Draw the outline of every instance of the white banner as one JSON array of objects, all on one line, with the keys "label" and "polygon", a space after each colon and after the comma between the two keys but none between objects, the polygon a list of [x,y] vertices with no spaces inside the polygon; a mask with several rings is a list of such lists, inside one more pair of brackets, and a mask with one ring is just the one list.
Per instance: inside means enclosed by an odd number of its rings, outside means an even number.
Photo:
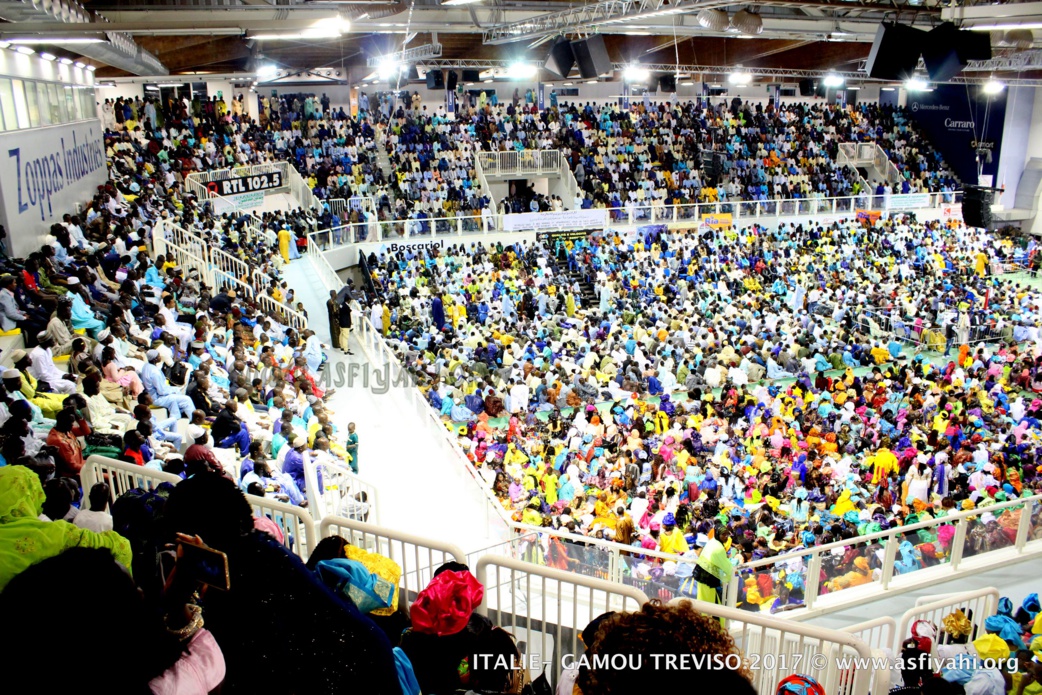
[{"label": "white banner", "polygon": [[213,204],[215,213],[220,214],[233,211],[237,208],[240,209],[251,209],[263,206],[265,195],[264,191],[255,191],[247,193],[222,197],[213,197],[208,200]]},{"label": "white banner", "polygon": [[916,193],[912,194],[900,194],[891,196],[889,202],[889,209],[913,209],[930,207],[931,203],[931,195],[928,193]]},{"label": "white banner", "polygon": [[525,213],[511,214],[503,216],[503,230],[508,231],[525,231],[555,229],[604,228],[607,223],[608,208],[592,208],[551,212]]},{"label": "white banner", "polygon": [[0,218],[10,236],[6,241],[9,253],[20,258],[39,247],[52,224],[60,221],[65,213],[74,213],[97,192],[97,187],[107,180],[107,170],[101,123],[97,119],[71,124],[10,131],[0,135],[0,150],[5,156],[0,157],[0,192],[3,202]]}]

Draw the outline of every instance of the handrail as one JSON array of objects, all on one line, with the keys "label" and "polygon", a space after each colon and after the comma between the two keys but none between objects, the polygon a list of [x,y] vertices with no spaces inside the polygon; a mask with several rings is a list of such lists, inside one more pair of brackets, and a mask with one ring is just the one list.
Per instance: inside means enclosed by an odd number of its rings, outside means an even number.
[{"label": "handrail", "polygon": [[971,642],[985,633],[985,620],[996,613],[1000,596],[997,588],[985,588],[979,590],[948,595],[931,602],[919,604],[905,612],[899,620],[893,648],[897,654],[901,642],[910,636],[911,627],[917,620],[925,620],[931,623],[936,630],[936,637],[932,644],[932,651],[936,655],[936,647],[947,642],[945,638],[946,634],[942,620],[949,614],[960,608],[970,608],[964,613],[971,623],[971,631],[967,638]]},{"label": "handrail", "polygon": [[177,484],[182,481],[179,476],[159,470],[137,465],[98,455],[93,455],[88,457],[80,473],[81,486],[85,496],[96,483],[108,482],[110,490],[110,504],[130,489],[141,488],[153,490],[163,483]]},{"label": "handrail", "polygon": [[[475,170],[479,186],[482,192],[487,196],[489,201],[488,206],[489,210],[498,210],[498,206],[490,186],[484,173],[484,170],[479,157],[475,157]],[[483,231],[488,232],[493,223],[491,219],[487,219],[482,214],[483,226],[482,224]]]},{"label": "handrail", "polygon": [[245,497],[253,509],[255,515],[265,516],[276,524],[280,529],[283,535],[283,544],[303,560],[307,559],[318,542],[314,521],[310,514],[306,509],[287,503],[280,502],[269,498],[245,494]]},{"label": "handrail", "polygon": [[326,516],[319,524],[319,538],[341,536],[353,545],[384,556],[396,562],[401,569],[399,602],[408,607],[419,593],[426,587],[436,570],[442,565],[450,561],[465,564],[467,559],[461,549],[456,545],[381,527],[373,524],[337,516]]},{"label": "handrail", "polygon": [[845,695],[868,695],[873,672],[863,669],[843,671],[841,667],[847,650],[853,651],[862,663],[871,663],[871,650],[864,641],[850,633],[797,622],[686,598],[670,600],[669,605],[691,604],[697,611],[723,620],[746,658],[756,660],[751,672],[754,688],[761,693],[773,693],[780,679],[796,673],[803,673],[819,679],[826,693]]},{"label": "handrail", "polygon": [[870,543],[876,540],[886,539],[898,535],[904,535],[909,532],[941,525],[947,525],[957,521],[978,517],[985,513],[1017,507],[1031,503],[1042,503],[1042,495],[1035,495],[977,509],[957,512],[929,520],[865,535],[799,550],[794,550],[787,553],[744,564],[744,568],[751,569],[802,558],[811,553],[822,553],[856,544]]},{"label": "handrail", "polygon": [[[699,226],[706,217],[730,216],[730,223],[735,226],[745,223],[765,223],[772,220],[811,215],[853,215],[861,207],[871,207],[874,193],[867,190],[855,196],[790,198],[755,201],[737,199],[703,203],[668,204],[660,200],[639,205],[626,201],[621,207],[606,208],[608,220],[603,225],[608,229],[622,229],[633,225],[664,224]],[[452,217],[370,220],[321,231],[323,244],[328,239],[326,250],[357,243],[396,240],[427,239],[434,240],[454,237],[483,235],[490,231],[491,223],[480,211],[471,211]],[[891,196],[890,209],[935,209],[946,203],[946,197],[957,201],[961,193],[928,193]],[[526,215],[545,216],[548,224],[535,224],[528,228],[553,229],[589,229],[589,220],[561,221],[560,212],[526,213]]]}]

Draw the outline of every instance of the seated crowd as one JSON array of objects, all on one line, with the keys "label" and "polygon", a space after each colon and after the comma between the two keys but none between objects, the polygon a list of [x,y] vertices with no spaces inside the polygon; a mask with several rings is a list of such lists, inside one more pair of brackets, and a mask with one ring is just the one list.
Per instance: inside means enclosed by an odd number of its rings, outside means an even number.
[{"label": "seated crowd", "polygon": [[[1042,387],[1039,292],[988,276],[986,259],[1011,256],[1013,248],[982,230],[904,218],[876,222],[692,232],[648,231],[625,243],[617,234],[593,234],[587,240],[405,251],[368,259],[380,301],[390,309],[385,334],[507,510],[518,521],[670,554],[657,560],[633,553],[631,580],[648,580],[651,567],[670,557],[677,573],[724,529],[732,539],[718,569],[729,580],[733,566],[748,561],[1025,496],[1042,489],[1035,464],[1042,404],[1031,392]],[[972,535],[976,550],[1012,543],[1016,512],[985,516]],[[938,538],[917,538],[906,547],[908,571],[943,558],[951,548],[951,526]],[[919,345],[913,355],[896,335],[880,331],[871,308],[902,319],[906,337]],[[547,563],[573,564],[584,557],[580,543],[570,559],[541,539]],[[600,297],[587,306],[569,268],[587,277]],[[854,556],[828,569],[826,591],[843,587],[838,578],[852,566]],[[864,551],[868,578],[882,560],[874,548]],[[777,608],[773,591],[748,601],[763,609]],[[799,601],[801,592],[792,592],[783,603]]]}]

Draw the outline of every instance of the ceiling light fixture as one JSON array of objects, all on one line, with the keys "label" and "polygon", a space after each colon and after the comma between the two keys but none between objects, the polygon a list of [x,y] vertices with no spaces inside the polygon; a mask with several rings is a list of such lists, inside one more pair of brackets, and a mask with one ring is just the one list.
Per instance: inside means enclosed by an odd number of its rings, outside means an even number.
[{"label": "ceiling light fixture", "polygon": [[88,44],[105,43],[106,41],[100,38],[80,37],[29,37],[27,38],[16,38],[8,40],[10,44],[17,45],[61,44],[71,45],[72,44]]},{"label": "ceiling light fixture", "polygon": [[507,70],[507,77],[514,80],[534,78],[538,74],[538,69],[535,65],[527,63],[512,63]]},{"label": "ceiling light fixture", "polygon": [[728,75],[728,81],[730,84],[742,86],[750,84],[752,80],[752,75],[745,72],[733,72]]},{"label": "ceiling light fixture", "polygon": [[929,85],[925,80],[920,77],[911,77],[904,84],[906,90],[913,92],[926,91]]},{"label": "ceiling light fixture", "polygon": [[476,3],[482,0],[443,0],[441,3],[442,6],[452,6],[467,5]]},{"label": "ceiling light fixture", "polygon": [[19,53],[25,55],[31,55],[35,53],[35,50],[27,46],[21,45],[17,46],[15,50]]},{"label": "ceiling light fixture", "polygon": [[40,54],[41,58],[46,61],[51,62],[56,60],[56,56],[50,53],[44,52]]},{"label": "ceiling light fixture", "polygon": [[650,71],[646,68],[636,65],[631,65],[623,69],[623,79],[628,82],[646,82],[650,77]]},{"label": "ceiling light fixture", "polygon": [[1031,23],[1011,23],[985,24],[969,26],[964,26],[961,28],[976,31],[1000,31],[1019,30],[1042,29],[1042,22],[1033,22]]},{"label": "ceiling light fixture", "polygon": [[828,74],[823,79],[824,86],[828,88],[837,88],[843,86],[845,80],[842,76],[834,74]]},{"label": "ceiling light fixture", "polygon": [[84,62],[78,61],[74,63],[75,67],[82,69],[83,69],[87,66],[83,63]]},{"label": "ceiling light fixture", "polygon": [[96,70],[96,66],[94,65],[88,65],[86,68],[88,71],[93,72]]},{"label": "ceiling light fixture", "polygon": [[985,94],[992,95],[999,94],[1004,90],[1006,85],[1002,82],[992,78],[985,83],[982,88]]}]

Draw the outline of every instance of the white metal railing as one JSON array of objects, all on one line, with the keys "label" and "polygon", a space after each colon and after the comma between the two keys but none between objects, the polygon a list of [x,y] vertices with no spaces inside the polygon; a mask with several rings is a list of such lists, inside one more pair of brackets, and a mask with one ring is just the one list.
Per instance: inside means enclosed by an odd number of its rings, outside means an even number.
[{"label": "white metal railing", "polygon": [[486,176],[512,176],[560,174],[562,157],[560,150],[523,150],[519,151],[497,151],[493,152],[483,151],[477,152],[475,158],[483,168]]},{"label": "white metal railing", "polygon": [[524,663],[538,655],[541,662],[552,662],[551,680],[556,681],[561,669],[561,659],[564,654],[579,655],[585,650],[578,635],[595,618],[608,611],[635,611],[648,601],[648,597],[638,590],[598,579],[538,566],[501,556],[483,556],[472,570],[485,589],[483,600],[477,612],[487,617],[497,626],[513,634],[523,649]]},{"label": "white metal railing", "polygon": [[798,673],[810,676],[819,682],[830,695],[868,695],[873,674],[870,669],[853,670],[844,668],[844,660],[858,658],[869,662],[871,648],[856,636],[846,632],[819,627],[685,598],[670,601],[671,605],[678,605],[689,601],[698,612],[721,618],[748,662],[754,690],[765,695],[774,693],[779,681],[784,678]]},{"label": "white metal railing", "polygon": [[884,616],[841,629],[854,635],[869,645],[870,649],[888,650],[892,652],[895,645],[897,630],[897,620],[890,616]]},{"label": "white metal railing", "polygon": [[962,610],[970,623],[971,631],[966,641],[971,642],[985,633],[985,620],[997,612],[1000,595],[997,588],[987,588],[979,590],[952,594],[941,597],[925,597],[926,602],[917,601],[916,606],[905,612],[899,620],[893,648],[896,654],[901,642],[911,636],[913,625],[919,621],[924,621],[932,625],[936,632],[936,637],[933,641],[933,651],[935,655],[937,645],[951,643],[953,636],[947,633],[943,623],[943,619],[957,610]]},{"label": "white metal railing", "polygon": [[561,157],[561,177],[563,182],[566,198],[564,202],[568,209],[573,209],[575,203],[574,202],[580,191],[579,185],[570,167],[566,158]]},{"label": "white metal railing", "polygon": [[231,287],[248,299],[253,300],[261,310],[282,325],[301,331],[308,327],[307,317],[302,313],[264,293],[261,276],[244,262],[209,244],[200,237],[171,222],[160,220],[154,229],[153,242],[156,254],[172,257],[179,266],[197,269],[205,282],[215,289]]},{"label": "white metal railing", "polygon": [[407,606],[413,602],[420,591],[426,587],[439,567],[448,562],[466,563],[466,558],[460,549],[455,545],[391,530],[357,520],[334,516],[328,516],[319,523],[319,537],[340,536],[353,545],[388,558],[396,562],[401,568],[402,573],[399,581],[400,599]]},{"label": "white metal railing", "polygon": [[312,234],[308,235],[307,257],[312,266],[327,292],[331,291],[338,292],[345,284],[329,263],[316,240],[322,232],[317,232]]},{"label": "white metal railing", "polygon": [[[379,506],[377,486],[364,480],[345,465],[328,461],[317,463],[310,458],[305,464],[305,470],[308,505],[318,518],[329,516],[340,516],[364,522],[379,523]],[[355,498],[362,493],[366,496],[364,502]],[[320,472],[322,481],[320,486],[317,476]]]},{"label": "white metal railing", "polygon": [[[722,202],[673,205],[627,203],[623,207],[610,208],[606,228],[615,229],[636,225],[657,224],[671,224],[697,226],[708,218],[726,221],[729,214],[731,224],[738,226],[744,223],[766,223],[787,218],[814,215],[853,215],[857,210],[883,203],[882,196],[875,196],[868,190],[856,196],[785,199],[761,201],[730,200]],[[484,219],[480,211],[470,211],[455,217],[370,221],[318,232],[320,247],[326,250],[363,241],[376,242],[415,239],[435,239],[456,236],[481,235],[504,227],[500,219]],[[961,200],[961,194],[929,193],[890,196],[889,209],[896,210],[907,207],[924,208],[939,208],[943,203]],[[588,229],[590,223],[581,221],[569,226],[555,222],[546,229]],[[537,215],[558,213],[525,213]]]},{"label": "white metal railing", "polygon": [[281,324],[294,328],[299,333],[308,328],[308,319],[304,314],[275,299],[262,291],[258,291],[253,300],[263,312],[277,321]]},{"label": "white metal railing", "polygon": [[252,508],[255,516],[267,517],[277,525],[283,534],[283,544],[291,551],[302,559],[306,560],[319,540],[313,519],[307,510],[291,504],[276,501],[269,498],[246,494],[245,496]]},{"label": "white metal railing", "polygon": [[841,143],[838,149],[836,162],[841,167],[848,167],[854,171],[857,175],[857,179],[860,184],[863,191],[871,191],[870,186],[858,170],[856,158],[857,151],[857,147],[856,143]]},{"label": "white metal railing", "polygon": [[[735,575],[732,591],[728,592],[729,602],[738,597],[738,584],[746,578],[764,572],[776,575],[784,569],[790,577],[798,576],[804,583],[804,607],[810,612],[824,612],[863,601],[866,596],[926,586],[1005,561],[1042,554],[1042,538],[1028,540],[1034,533],[1032,517],[1038,510],[1042,494],[974,510],[953,513],[946,516],[863,536],[795,551],[741,565]],[[998,517],[1008,511],[1016,517],[1017,536],[1009,546],[992,549],[977,549],[967,544],[971,527],[982,524],[981,515],[988,512]],[[819,580],[826,562],[851,549],[880,570],[865,583],[851,587],[827,581],[824,587]],[[909,546],[900,547],[905,535],[924,530],[938,539],[934,545],[935,557],[923,560],[920,551],[913,546],[912,557],[905,557]],[[940,532],[943,527],[950,527],[945,534],[946,541],[942,541]],[[831,579],[835,579],[837,572],[833,571]]]},{"label": "white metal railing", "polygon": [[131,489],[153,490],[163,483],[177,484],[182,480],[179,476],[150,468],[136,465],[97,455],[91,455],[86,461],[80,472],[81,488],[86,496],[95,483],[104,482],[108,483],[110,490],[110,503]]},{"label": "white metal railing", "polygon": [[481,157],[475,157],[475,171],[480,189],[488,198],[489,202],[487,207],[491,210],[497,210],[498,206],[488,182],[483,169]]}]

